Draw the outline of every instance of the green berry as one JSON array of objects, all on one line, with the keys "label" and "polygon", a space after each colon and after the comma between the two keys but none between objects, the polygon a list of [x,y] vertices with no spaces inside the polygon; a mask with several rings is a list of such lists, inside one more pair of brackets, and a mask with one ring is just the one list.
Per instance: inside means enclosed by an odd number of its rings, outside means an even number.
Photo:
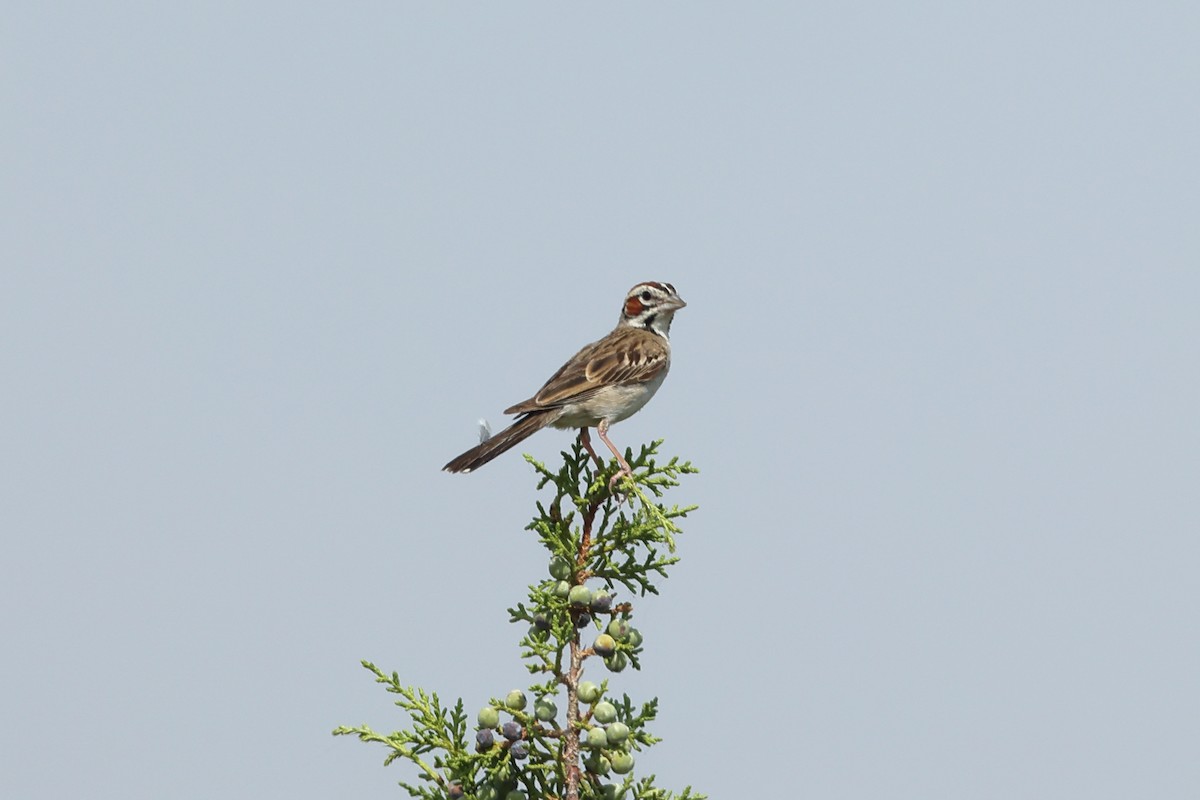
[{"label": "green berry", "polygon": [[595,749],[607,747],[608,743],[606,733],[603,728],[596,727],[590,728],[587,732],[587,739],[586,743],[588,747]]},{"label": "green berry", "polygon": [[611,757],[610,760],[613,771],[618,774],[626,774],[631,771],[634,765],[634,760],[632,755],[622,752],[614,752]]},{"label": "green berry", "polygon": [[495,728],[499,722],[499,710],[491,706],[483,707],[478,713],[477,718],[479,727],[486,729]]},{"label": "green berry", "polygon": [[606,633],[602,633],[595,638],[593,646],[594,651],[599,655],[605,657],[610,656],[616,651],[616,642],[613,637]]},{"label": "green berry", "polygon": [[526,800],[526,796],[524,792],[514,789],[505,796],[505,800]]},{"label": "green berry", "polygon": [[599,686],[590,681],[583,681],[578,686],[577,693],[578,699],[582,702],[589,704],[593,703],[601,697],[602,691]]},{"label": "green berry", "polygon": [[608,775],[611,769],[611,764],[608,758],[595,751],[588,756],[584,761],[584,765],[588,772],[601,776]]},{"label": "green berry", "polygon": [[606,724],[616,721],[617,716],[617,711],[615,706],[611,703],[607,701],[602,701],[595,706],[593,712],[593,716],[596,721]]},{"label": "green berry", "polygon": [[636,648],[640,647],[643,641],[643,637],[636,628],[632,628],[629,632],[628,637],[628,642],[632,647]]},{"label": "green berry", "polygon": [[621,800],[625,797],[626,791],[623,785],[619,784],[608,784],[601,787],[601,794],[602,800]]},{"label": "green berry", "polygon": [[525,694],[520,689],[514,689],[508,693],[505,699],[505,706],[509,709],[517,711],[523,710],[526,706],[527,702]]},{"label": "green berry", "polygon": [[581,585],[577,585],[570,588],[569,593],[569,602],[573,605],[586,606],[590,605],[592,597],[591,591],[588,587]]},{"label": "green berry", "polygon": [[614,746],[619,745],[626,741],[631,733],[628,726],[621,722],[612,722],[608,727],[606,731],[609,743]]},{"label": "green berry", "polygon": [[567,598],[571,591],[571,586],[566,580],[559,580],[553,588],[553,594],[559,598]]},{"label": "green berry", "polygon": [[572,565],[569,560],[561,556],[554,556],[549,563],[549,574],[554,578],[560,580],[568,579],[572,573]]},{"label": "green berry", "polygon": [[607,633],[615,639],[619,641],[623,641],[628,637],[631,627],[627,620],[613,619],[607,627]]},{"label": "green berry", "polygon": [[553,720],[557,713],[557,708],[554,702],[545,698],[540,698],[535,701],[534,712],[536,719],[543,722],[549,722]]},{"label": "green berry", "polygon": [[604,662],[607,668],[614,673],[618,673],[624,670],[628,664],[628,659],[625,653],[617,652],[605,659]]}]

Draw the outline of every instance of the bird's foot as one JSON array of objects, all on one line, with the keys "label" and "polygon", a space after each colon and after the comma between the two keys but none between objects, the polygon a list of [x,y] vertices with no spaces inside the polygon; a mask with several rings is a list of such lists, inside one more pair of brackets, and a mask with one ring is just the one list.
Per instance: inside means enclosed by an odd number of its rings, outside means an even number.
[{"label": "bird's foot", "polygon": [[623,465],[622,468],[609,479],[608,487],[610,492],[617,500],[619,505],[623,503],[629,498],[626,493],[617,491],[617,487],[626,477],[632,481],[633,475],[632,471],[627,465]]}]

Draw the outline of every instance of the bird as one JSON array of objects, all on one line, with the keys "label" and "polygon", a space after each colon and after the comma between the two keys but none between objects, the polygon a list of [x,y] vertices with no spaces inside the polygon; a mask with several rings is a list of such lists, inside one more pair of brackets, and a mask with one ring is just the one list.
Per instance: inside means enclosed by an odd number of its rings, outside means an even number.
[{"label": "bird", "polygon": [[669,370],[671,350],[668,336],[675,312],[687,306],[671,283],[649,281],[636,284],[626,293],[617,326],[606,336],[585,346],[553,374],[533,396],[504,410],[506,415],[517,415],[513,424],[448,462],[442,470],[452,473],[471,473],[543,428],[578,429],[580,441],[599,468],[603,465],[590,444],[589,428],[593,428],[618,461],[621,469],[609,480],[610,490],[621,478],[633,475],[629,464],[607,436],[609,426],[628,418],[645,406],[661,386]]}]

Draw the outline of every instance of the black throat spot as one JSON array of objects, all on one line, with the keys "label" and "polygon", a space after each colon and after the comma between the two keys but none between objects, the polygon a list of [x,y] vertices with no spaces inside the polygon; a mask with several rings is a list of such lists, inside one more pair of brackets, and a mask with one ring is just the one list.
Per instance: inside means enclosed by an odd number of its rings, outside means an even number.
[{"label": "black throat spot", "polygon": [[641,328],[646,331],[662,337],[663,338],[667,338],[664,334],[654,327],[654,322],[656,321],[658,314],[654,313],[644,318],[641,322]]}]

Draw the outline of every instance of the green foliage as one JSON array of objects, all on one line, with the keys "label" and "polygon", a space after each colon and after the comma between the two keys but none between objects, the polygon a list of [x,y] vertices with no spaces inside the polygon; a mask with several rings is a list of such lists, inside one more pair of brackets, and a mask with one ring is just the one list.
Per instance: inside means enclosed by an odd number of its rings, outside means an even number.
[{"label": "green foliage", "polygon": [[[604,674],[620,672],[626,664],[640,670],[644,637],[632,627],[633,601],[621,597],[622,589],[635,598],[658,593],[657,584],[677,561],[675,537],[682,531],[675,523],[697,507],[667,506],[657,501],[685,475],[698,470],[674,457],[661,465],[656,459],[661,440],[642,447],[638,456],[625,452],[634,475],[609,484],[619,472],[616,462],[596,465],[578,441],[555,472],[527,456],[539,476],[537,490],[552,489],[552,499],[537,503],[537,515],[527,527],[550,553],[545,578],[528,587],[527,600],[508,610],[510,622],[529,626],[520,642],[522,658],[535,682],[522,694],[519,689],[493,700],[475,718],[479,723],[470,739],[461,699],[449,708],[442,705],[437,694],[402,684],[396,672],[388,675],[369,662],[362,662],[409,716],[411,728],[383,735],[366,726],[336,728],[334,735],[351,735],[387,747],[386,765],[400,758],[415,764],[421,785],[400,784],[411,796],[432,800],[505,800],[510,797],[613,800],[704,800],[688,788],[677,794],[654,786],[654,776],[634,778],[635,754],[659,741],[648,729],[659,711],[656,698],[637,706],[626,694],[619,700],[609,696],[606,679],[582,700],[578,691],[588,661]],[[602,730],[614,725],[617,734],[609,739]],[[599,640],[603,653],[596,653],[590,643]],[[587,748],[588,729],[597,730]]]}]

